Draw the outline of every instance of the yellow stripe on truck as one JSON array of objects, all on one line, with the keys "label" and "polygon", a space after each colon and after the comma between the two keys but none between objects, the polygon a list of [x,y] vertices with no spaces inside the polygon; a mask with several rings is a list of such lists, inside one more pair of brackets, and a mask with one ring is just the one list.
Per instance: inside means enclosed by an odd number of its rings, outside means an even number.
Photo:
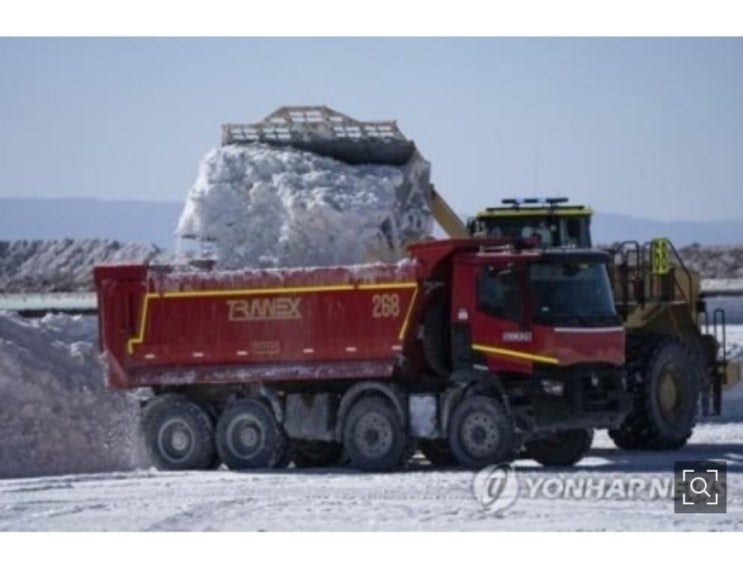
[{"label": "yellow stripe on truck", "polygon": [[476,351],[500,356],[513,358],[548,364],[559,365],[559,359],[553,357],[528,353],[525,352],[478,344],[473,344],[472,349]]},{"label": "yellow stripe on truck", "polygon": [[417,298],[418,290],[417,284],[409,305],[401,328],[397,339],[402,341],[405,335],[409,322],[413,307]]},{"label": "yellow stripe on truck", "polygon": [[135,345],[143,344],[146,326],[149,313],[149,303],[151,299],[173,299],[256,295],[295,294],[346,291],[361,290],[383,290],[416,288],[399,336],[403,336],[417,291],[417,284],[413,282],[399,282],[401,283],[373,284],[365,284],[353,285],[349,284],[322,286],[285,287],[271,288],[257,288],[226,290],[208,290],[149,293],[145,294],[140,315],[139,327],[137,335],[127,341],[127,352],[132,355]]},{"label": "yellow stripe on truck", "polygon": [[356,289],[363,290],[381,290],[404,289],[417,288],[417,283],[394,283],[390,284],[359,284]]}]

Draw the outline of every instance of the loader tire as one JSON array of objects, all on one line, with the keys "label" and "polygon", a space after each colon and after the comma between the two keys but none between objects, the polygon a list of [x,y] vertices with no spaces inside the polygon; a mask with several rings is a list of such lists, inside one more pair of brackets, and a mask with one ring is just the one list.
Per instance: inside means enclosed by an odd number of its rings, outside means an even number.
[{"label": "loader tire", "polygon": [[631,385],[634,399],[632,409],[618,429],[609,430],[609,435],[619,448],[630,450],[640,449],[653,450],[679,449],[685,445],[692,434],[695,426],[700,387],[699,365],[694,363],[688,351],[680,341],[670,336],[658,341],[646,358],[641,370],[642,379]]},{"label": "loader tire", "polygon": [[234,402],[224,410],[218,421],[216,431],[216,443],[219,454],[225,465],[232,470],[239,470],[261,468],[279,468],[288,465],[288,441],[287,436],[268,405],[257,399],[243,399]]},{"label": "loader tire", "polygon": [[215,458],[214,427],[208,414],[197,404],[177,395],[170,395],[155,399],[145,407],[140,424],[143,432],[147,451],[154,465],[161,470],[206,470],[211,468]]},{"label": "loader tire", "polygon": [[366,471],[387,471],[400,468],[404,463],[406,455],[407,437],[401,418],[392,404],[382,396],[369,395],[362,398],[353,405],[346,416],[343,428],[343,445],[353,467]]},{"label": "loader tire", "polygon": [[419,447],[421,451],[431,464],[437,466],[447,466],[456,464],[456,460],[453,454],[448,440],[444,439],[436,439],[428,440],[419,441]]},{"label": "loader tire", "polygon": [[477,469],[490,465],[511,462],[515,456],[517,441],[513,417],[501,402],[491,397],[480,395],[475,395],[466,398],[456,407],[452,415],[449,430],[449,441],[453,455],[460,464],[468,468]]},{"label": "loader tire", "polygon": [[341,444],[336,442],[320,441],[296,441],[293,445],[293,462],[297,468],[325,467],[338,464],[341,460],[343,449]]},{"label": "loader tire", "polygon": [[566,431],[556,432],[549,436],[524,443],[526,457],[533,459],[546,467],[565,467],[574,465],[581,460],[590,449],[593,441],[593,429],[577,429]]},{"label": "loader tire", "polygon": [[449,335],[449,305],[442,294],[431,302],[423,318],[423,327],[422,346],[425,360],[430,369],[439,376],[446,377],[451,373],[451,351]]}]

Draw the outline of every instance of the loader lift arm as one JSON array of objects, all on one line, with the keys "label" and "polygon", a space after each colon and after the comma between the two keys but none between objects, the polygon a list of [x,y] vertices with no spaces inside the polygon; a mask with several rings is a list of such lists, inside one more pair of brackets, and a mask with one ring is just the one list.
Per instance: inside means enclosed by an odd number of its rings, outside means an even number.
[{"label": "loader lift arm", "polygon": [[432,184],[431,189],[431,208],[434,219],[450,238],[455,239],[464,239],[470,237],[469,231],[458,215],[454,211],[440,194],[436,190]]}]

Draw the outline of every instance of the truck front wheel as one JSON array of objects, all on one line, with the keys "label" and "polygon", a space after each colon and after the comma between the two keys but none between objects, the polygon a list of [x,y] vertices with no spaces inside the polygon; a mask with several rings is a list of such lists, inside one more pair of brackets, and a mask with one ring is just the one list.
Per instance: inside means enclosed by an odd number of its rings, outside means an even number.
[{"label": "truck front wheel", "polygon": [[213,426],[209,415],[197,404],[178,396],[153,400],[144,410],[141,423],[148,455],[159,470],[205,470],[211,468],[215,455]]},{"label": "truck front wheel", "polygon": [[229,468],[235,470],[259,468],[275,468],[286,466],[287,462],[288,441],[285,433],[268,406],[259,400],[251,399],[243,399],[232,403],[222,414],[217,422],[216,437],[217,449],[222,460]]},{"label": "truck front wheel", "polygon": [[593,431],[589,429],[577,429],[573,430],[556,432],[548,436],[524,443],[527,457],[535,460],[545,466],[572,466],[581,460],[590,449],[593,439]]},{"label": "truck front wheel", "polygon": [[393,405],[381,396],[372,395],[363,397],[352,406],[345,419],[343,431],[343,443],[352,465],[356,468],[366,471],[385,471],[399,468],[405,461],[407,441],[402,421]]},{"label": "truck front wheel", "polygon": [[488,465],[509,462],[515,457],[516,441],[513,418],[498,400],[485,396],[477,395],[464,399],[453,412],[449,428],[449,440],[452,452],[459,463],[468,468],[481,468]]}]

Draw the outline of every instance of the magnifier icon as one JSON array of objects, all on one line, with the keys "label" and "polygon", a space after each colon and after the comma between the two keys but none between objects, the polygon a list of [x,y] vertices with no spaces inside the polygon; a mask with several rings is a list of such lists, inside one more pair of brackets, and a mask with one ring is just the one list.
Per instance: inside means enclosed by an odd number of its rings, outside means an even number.
[{"label": "magnifier icon", "polygon": [[[711,498],[711,494],[710,494],[707,480],[703,477],[695,477],[689,481],[689,489],[693,494],[698,495],[705,495],[709,498]],[[701,483],[701,489],[695,489],[695,483],[698,488]]]}]

